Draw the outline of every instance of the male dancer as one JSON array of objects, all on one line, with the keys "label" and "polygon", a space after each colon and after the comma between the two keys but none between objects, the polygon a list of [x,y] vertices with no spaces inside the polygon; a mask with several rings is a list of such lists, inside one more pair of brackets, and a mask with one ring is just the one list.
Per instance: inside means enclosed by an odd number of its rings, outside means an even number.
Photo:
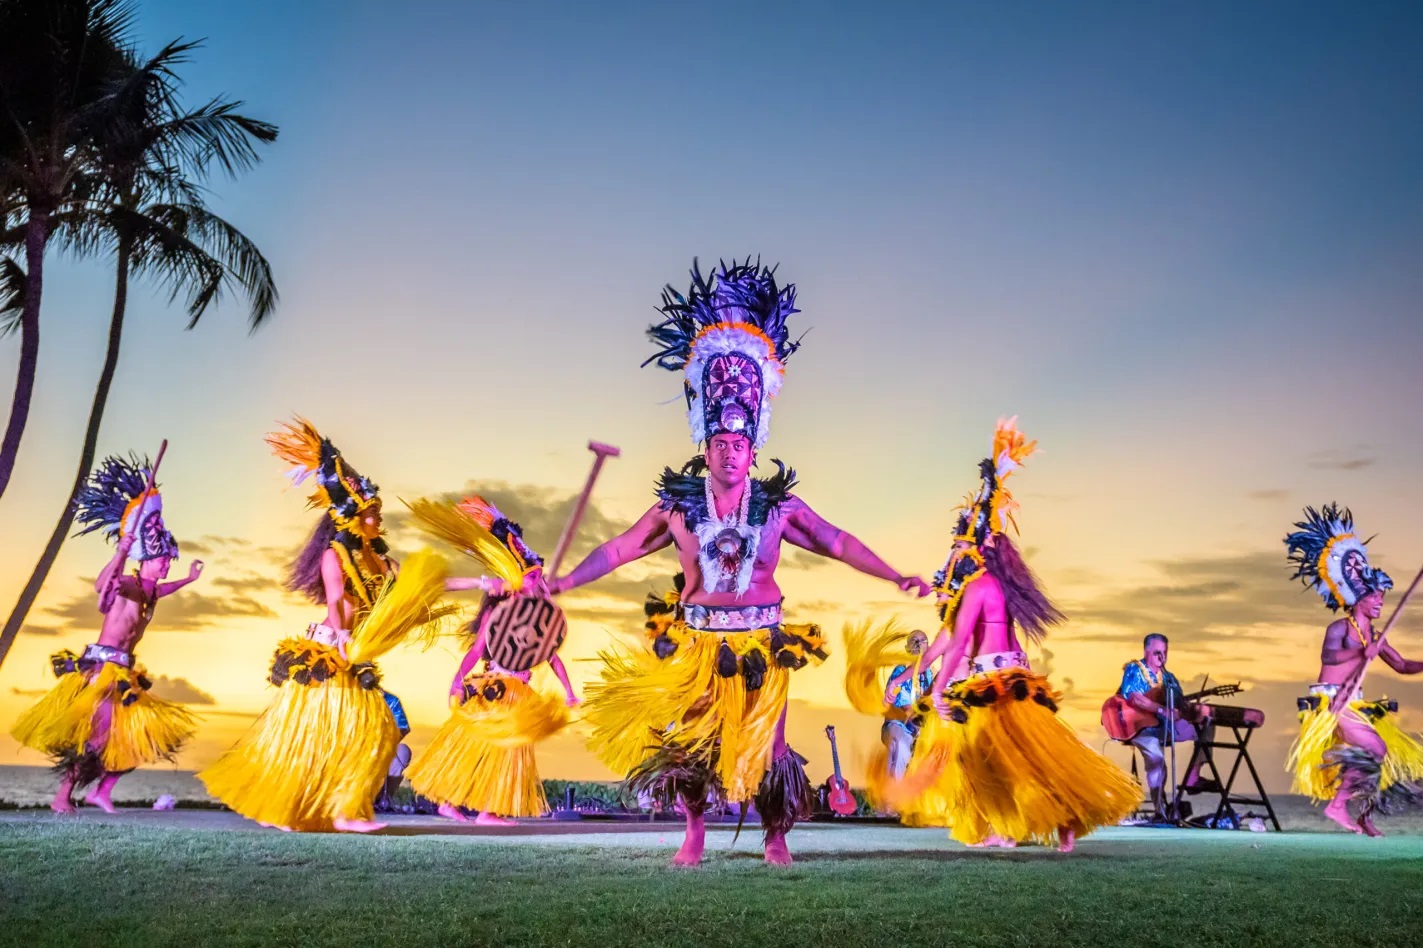
[{"label": "male dancer", "polygon": [[691,287],[686,297],[668,286],[663,295],[664,321],[648,330],[660,351],[648,361],[684,374],[693,441],[706,449],[676,472],[666,469],[657,488],[659,500],[629,530],[599,547],[568,575],[549,584],[555,595],[585,585],[636,559],[675,545],[686,581],[673,621],[645,653],[605,657],[601,680],[590,685],[584,715],[594,725],[591,746],[609,766],[643,789],[658,788],[663,797],[677,797],[687,816],[687,833],[673,864],[694,865],[703,859],[706,792],[719,790],[733,803],[754,800],[765,831],[765,861],[784,866],[792,861],[784,838],[797,819],[807,816],[814,797],[801,760],[786,744],[784,730],[790,671],[825,656],[819,627],[784,624],[781,592],[775,577],[782,541],[844,563],[923,597],[930,590],[920,578],[898,573],[854,537],[825,521],[791,491],[796,479],[781,463],[773,477],[754,480],[749,473],[768,435],[772,399],[780,389],[785,361],[800,345],[789,340],[785,320],[796,311],[794,285],[778,286],[773,268],[732,262],[704,278],[694,262]]},{"label": "male dancer", "polygon": [[[1284,540],[1296,578],[1318,593],[1332,612],[1344,609],[1347,614],[1329,625],[1324,636],[1318,680],[1300,702],[1301,731],[1289,755],[1287,767],[1294,771],[1293,792],[1308,794],[1316,803],[1329,800],[1323,814],[1349,831],[1377,837],[1383,835],[1372,822],[1372,814],[1423,801],[1423,746],[1396,723],[1396,703],[1364,700],[1361,688],[1337,700],[1338,691],[1354,682],[1366,660],[1366,650],[1379,644],[1374,622],[1380,615],[1385,594],[1394,585],[1388,574],[1371,566],[1364,543],[1355,534],[1351,511],[1330,503],[1317,511],[1311,507]],[[1385,640],[1377,655],[1399,674],[1412,675],[1423,672],[1423,662],[1406,660]],[[1349,816],[1348,803],[1355,802],[1359,814],[1356,820]]]},{"label": "male dancer", "polygon": [[[134,653],[155,613],[157,602],[199,578],[204,563],[194,560],[187,579],[162,583],[179,551],[176,542],[162,520],[162,499],[156,487],[148,487],[151,466],[146,459],[109,457],[96,469],[76,499],[77,518],[84,526],[79,535],[103,529],[109,539],[118,538],[115,555],[97,578],[98,610],[104,617],[98,640],[78,656],[66,650],[51,657],[58,684],[15,724],[11,734],[23,744],[50,754],[64,774],[50,808],[60,813],[74,813],[73,793],[79,786],[98,781],[84,801],[112,814],[111,791],[121,776],[140,765],[171,757],[194,731],[193,717],[181,706],[150,694],[151,682]],[[130,557],[139,565],[135,574],[126,575],[123,568]]]}]

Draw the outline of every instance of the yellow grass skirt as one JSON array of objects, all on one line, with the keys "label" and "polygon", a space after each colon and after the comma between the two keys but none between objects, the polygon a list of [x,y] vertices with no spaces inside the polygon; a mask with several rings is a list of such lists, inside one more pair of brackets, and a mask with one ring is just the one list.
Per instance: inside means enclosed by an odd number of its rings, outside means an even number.
[{"label": "yellow grass skirt", "polygon": [[[10,733],[20,743],[60,759],[71,759],[90,751],[98,754],[106,771],[123,772],[163,759],[169,759],[195,731],[195,719],[184,707],[152,695],[145,686],[147,681],[142,668],[131,669],[104,661],[96,670],[65,672],[53,688],[16,722]],[[112,713],[107,738],[95,738],[95,717],[106,706]]]},{"label": "yellow grass skirt", "polygon": [[292,665],[291,656],[299,656],[313,666],[333,669],[329,676],[302,684],[295,676],[280,686],[276,698],[242,739],[210,767],[198,774],[210,793],[234,811],[257,822],[299,830],[328,830],[336,819],[371,820],[374,800],[382,787],[399,742],[399,730],[379,688],[365,687],[333,647],[296,637],[279,644],[275,665]]},{"label": "yellow grass skirt", "polygon": [[444,558],[425,550],[408,557],[397,579],[386,584],[373,606],[352,630],[347,662],[335,648],[298,636],[280,642],[273,662],[271,680],[278,685],[278,695],[239,742],[199,776],[211,794],[233,810],[254,821],[299,830],[331,830],[336,819],[369,820],[399,743],[399,731],[380,689],[374,658],[410,637],[418,628],[441,620],[449,611],[434,605],[443,593],[446,565]]},{"label": "yellow grass skirt", "polygon": [[[1325,756],[1329,751],[1344,744],[1337,732],[1337,717],[1329,709],[1327,696],[1314,696],[1319,698],[1310,709],[1300,713],[1300,732],[1290,750],[1285,767],[1293,773],[1292,792],[1307,795],[1316,803],[1331,801],[1338,793],[1342,776],[1339,766],[1326,763]],[[1385,790],[1398,783],[1423,781],[1423,744],[1398,726],[1396,714],[1389,712],[1385,701],[1353,701],[1349,708],[1377,733],[1386,746],[1387,752],[1381,768],[1379,790]]]},{"label": "yellow grass skirt", "polygon": [[[671,623],[662,635],[677,647],[664,659],[650,650],[621,654],[603,653],[600,679],[588,685],[583,717],[593,726],[588,747],[614,772],[628,774],[665,744],[675,744],[711,761],[728,800],[742,803],[754,797],[770,764],[776,730],[787,702],[791,668],[821,658],[824,642],[818,625],[783,625],[778,632],[768,629],[740,632],[695,631],[679,621]],[[761,670],[759,687],[748,687],[747,668]]]},{"label": "yellow grass skirt", "polygon": [[1126,773],[1082,742],[1056,714],[1057,695],[1044,677],[1021,667],[974,675],[946,692],[949,720],[929,712],[903,784],[915,795],[909,804],[921,813],[945,812],[954,838],[968,844],[981,843],[992,833],[1021,842],[1056,843],[1065,828],[1080,838],[1098,827],[1115,824],[1133,812],[1140,800],[1140,789]]},{"label": "yellow grass skirt", "polygon": [[491,673],[471,676],[466,683],[476,690],[453,713],[405,773],[415,791],[431,801],[503,816],[532,818],[549,812],[536,762],[534,746],[568,724],[568,713],[560,699],[541,693],[514,675]]}]

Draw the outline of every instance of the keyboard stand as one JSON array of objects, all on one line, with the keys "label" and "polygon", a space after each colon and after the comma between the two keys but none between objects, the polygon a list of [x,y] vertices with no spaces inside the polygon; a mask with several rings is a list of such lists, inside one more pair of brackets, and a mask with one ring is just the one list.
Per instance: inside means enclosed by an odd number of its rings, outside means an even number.
[{"label": "keyboard stand", "polygon": [[[1234,805],[1264,808],[1275,831],[1280,832],[1282,828],[1248,750],[1249,741],[1256,728],[1239,725],[1227,725],[1216,721],[1214,741],[1196,742],[1191,759],[1186,768],[1188,775],[1198,756],[1203,757],[1201,776],[1209,776],[1220,787],[1218,803],[1214,813],[1213,826],[1228,812],[1234,812]],[[1253,797],[1234,794],[1234,785],[1240,775],[1243,763],[1258,795]],[[1235,754],[1227,779],[1222,780],[1215,755],[1217,750]],[[1177,787],[1172,802],[1173,811],[1179,813],[1179,804],[1185,790],[1184,779],[1182,785]],[[1222,731],[1230,730],[1234,740],[1222,739]]]}]

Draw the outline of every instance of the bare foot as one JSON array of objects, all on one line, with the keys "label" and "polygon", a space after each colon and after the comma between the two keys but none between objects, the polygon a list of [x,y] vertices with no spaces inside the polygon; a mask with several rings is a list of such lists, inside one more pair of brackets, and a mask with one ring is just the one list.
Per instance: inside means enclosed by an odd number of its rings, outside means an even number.
[{"label": "bare foot", "polygon": [[59,814],[73,814],[77,812],[77,808],[69,797],[62,797],[56,796],[50,804],[50,809]]},{"label": "bare foot", "polygon": [[88,794],[85,798],[85,804],[97,807],[106,813],[111,814],[116,813],[116,809],[109,798],[107,790],[99,789]]},{"label": "bare foot", "polygon": [[335,819],[332,824],[337,831],[361,833],[370,833],[383,829],[387,824],[364,820]]},{"label": "bare foot", "polygon": [[259,826],[263,828],[275,829],[289,833],[294,831],[291,827],[265,822],[257,821]]},{"label": "bare foot", "polygon": [[1332,820],[1345,829],[1357,835],[1365,831],[1350,818],[1347,808],[1347,801],[1341,797],[1337,797],[1323,809],[1323,815]]},{"label": "bare foot", "polygon": [[968,844],[971,848],[1016,848],[1016,841],[996,834],[990,834],[982,840],[976,843]]},{"label": "bare foot", "polygon": [[769,835],[766,841],[765,848],[765,861],[768,865],[787,866],[791,865],[793,861],[787,845],[785,835],[781,833]]},{"label": "bare foot", "polygon": [[703,817],[699,814],[688,814],[686,833],[683,843],[672,861],[672,865],[687,867],[699,865],[703,857],[705,842],[705,829]]},{"label": "bare foot", "polygon": [[464,823],[468,823],[469,819],[460,809],[450,804],[446,803],[440,805],[437,809],[437,815],[453,821]]},{"label": "bare foot", "polygon": [[1066,828],[1059,829],[1059,842],[1058,851],[1064,853],[1071,853],[1075,848],[1076,835],[1074,830]]},{"label": "bare foot", "polygon": [[481,812],[474,821],[475,825],[486,826],[514,826],[518,825],[516,820],[500,816],[496,814],[485,812]]},{"label": "bare foot", "polygon": [[1365,835],[1376,838],[1380,838],[1385,835],[1374,825],[1369,815],[1361,815],[1358,824]]}]

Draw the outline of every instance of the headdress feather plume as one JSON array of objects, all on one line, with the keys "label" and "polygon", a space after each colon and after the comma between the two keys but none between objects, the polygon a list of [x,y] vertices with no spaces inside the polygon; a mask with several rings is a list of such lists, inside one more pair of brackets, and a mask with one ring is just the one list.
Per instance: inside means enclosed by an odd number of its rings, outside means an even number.
[{"label": "headdress feather plume", "polygon": [[790,339],[786,320],[798,311],[794,284],[779,285],[773,267],[762,267],[759,258],[754,263],[748,258],[744,263],[719,261],[718,269],[705,278],[695,259],[687,294],[667,285],[662,293],[662,320],[646,331],[658,350],[643,363],[682,373],[693,440],[701,444],[720,432],[744,434],[759,448],[769,435],[770,401],[779,391],[786,361],[801,345]]}]

